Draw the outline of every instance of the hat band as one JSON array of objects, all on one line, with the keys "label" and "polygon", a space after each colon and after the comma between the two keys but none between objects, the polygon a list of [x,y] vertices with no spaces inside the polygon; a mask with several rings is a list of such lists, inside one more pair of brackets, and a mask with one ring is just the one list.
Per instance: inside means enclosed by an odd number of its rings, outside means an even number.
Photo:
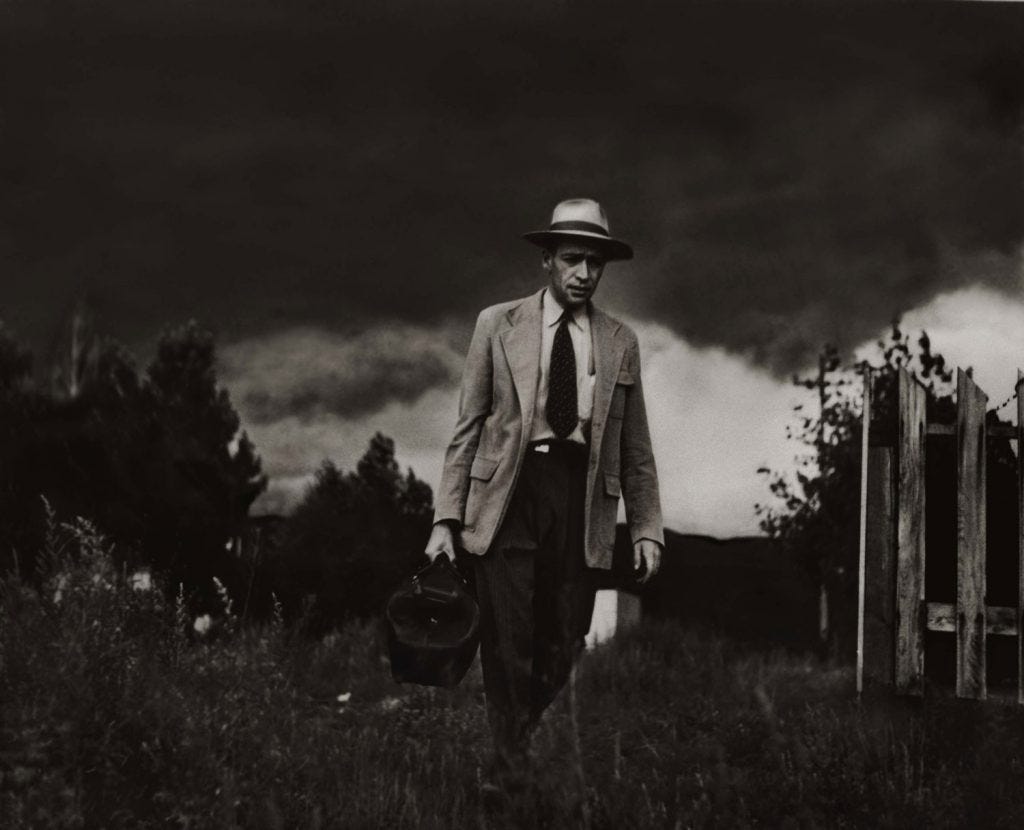
[{"label": "hat band", "polygon": [[610,238],[608,231],[600,225],[584,221],[561,221],[550,224],[549,232],[568,231],[576,231],[594,233]]}]

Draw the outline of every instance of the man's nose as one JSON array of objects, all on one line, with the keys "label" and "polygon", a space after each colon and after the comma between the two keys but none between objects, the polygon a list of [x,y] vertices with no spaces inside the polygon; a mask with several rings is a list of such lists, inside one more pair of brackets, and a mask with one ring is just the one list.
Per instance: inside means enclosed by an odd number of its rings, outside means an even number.
[{"label": "man's nose", "polygon": [[592,269],[589,264],[584,260],[577,264],[575,271],[575,276],[580,280],[585,282],[589,281],[592,271]]}]

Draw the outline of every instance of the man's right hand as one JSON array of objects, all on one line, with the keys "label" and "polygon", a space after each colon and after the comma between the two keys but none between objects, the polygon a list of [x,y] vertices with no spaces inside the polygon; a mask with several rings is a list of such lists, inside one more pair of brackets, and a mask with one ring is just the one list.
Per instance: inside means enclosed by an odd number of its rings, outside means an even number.
[{"label": "man's right hand", "polygon": [[440,553],[445,553],[451,562],[455,562],[455,534],[454,523],[447,521],[439,521],[434,525],[424,553],[432,562]]}]

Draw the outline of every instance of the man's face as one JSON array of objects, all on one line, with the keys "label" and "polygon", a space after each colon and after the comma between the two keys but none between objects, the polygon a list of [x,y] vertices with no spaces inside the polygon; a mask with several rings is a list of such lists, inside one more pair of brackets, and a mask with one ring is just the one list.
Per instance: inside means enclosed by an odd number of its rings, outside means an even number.
[{"label": "man's face", "polygon": [[543,258],[543,266],[550,279],[550,290],[555,299],[565,308],[570,309],[576,308],[586,303],[592,296],[600,280],[605,263],[605,257],[600,248],[585,242],[560,242],[554,251],[545,251]]}]

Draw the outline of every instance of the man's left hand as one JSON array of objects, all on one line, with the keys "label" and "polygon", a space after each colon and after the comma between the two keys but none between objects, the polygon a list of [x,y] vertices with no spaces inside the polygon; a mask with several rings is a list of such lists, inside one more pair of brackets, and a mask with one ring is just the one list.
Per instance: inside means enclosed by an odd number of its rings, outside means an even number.
[{"label": "man's left hand", "polygon": [[634,572],[639,583],[644,584],[657,573],[660,567],[662,552],[662,546],[654,540],[643,538],[634,543]]}]

